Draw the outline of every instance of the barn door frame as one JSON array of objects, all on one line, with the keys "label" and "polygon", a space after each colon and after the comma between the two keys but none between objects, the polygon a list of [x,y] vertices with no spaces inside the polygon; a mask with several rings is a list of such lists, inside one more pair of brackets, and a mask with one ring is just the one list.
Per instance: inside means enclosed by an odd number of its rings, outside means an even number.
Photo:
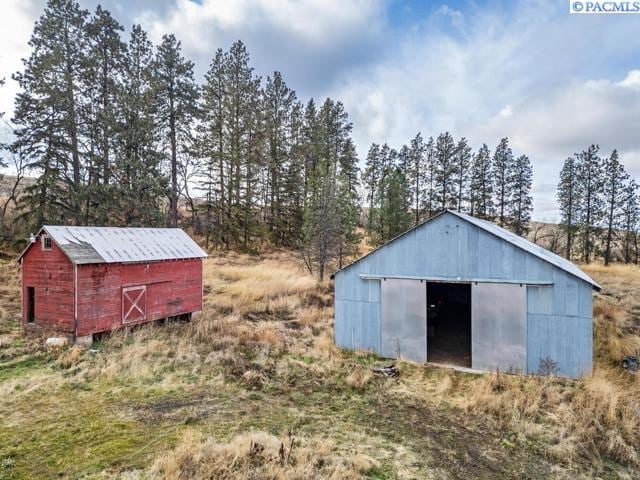
[{"label": "barn door frame", "polygon": [[146,285],[140,285],[142,286],[122,287],[122,315],[121,319],[123,324],[134,323],[146,320]]}]

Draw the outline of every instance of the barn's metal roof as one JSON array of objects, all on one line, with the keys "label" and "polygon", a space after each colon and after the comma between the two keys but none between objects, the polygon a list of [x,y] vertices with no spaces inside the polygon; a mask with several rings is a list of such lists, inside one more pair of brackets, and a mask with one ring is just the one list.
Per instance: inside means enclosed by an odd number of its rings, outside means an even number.
[{"label": "barn's metal roof", "polygon": [[207,257],[207,254],[180,228],[129,228],[107,227],[71,226],[46,226],[42,228],[64,252],[74,264],[111,263],[127,263]]},{"label": "barn's metal roof", "polygon": [[602,287],[572,262],[542,247],[491,222],[474,217],[466,214],[453,211],[448,211],[459,217],[524,250],[589,283],[599,290]]},{"label": "barn's metal roof", "polygon": [[424,225],[440,215],[448,213],[468,222],[496,236],[557,267],[581,279],[590,284],[599,291],[602,287],[572,262],[550,251],[491,222],[484,220],[462,213],[451,210],[445,210],[425,221],[413,228],[386,243],[346,266],[337,273],[346,269],[385,246],[410,232]]}]

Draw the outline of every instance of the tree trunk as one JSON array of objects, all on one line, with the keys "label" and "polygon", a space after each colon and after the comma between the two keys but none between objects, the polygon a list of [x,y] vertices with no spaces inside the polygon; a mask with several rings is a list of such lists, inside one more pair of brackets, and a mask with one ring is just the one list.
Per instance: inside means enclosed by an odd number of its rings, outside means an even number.
[{"label": "tree trunk", "polygon": [[177,227],[178,212],[177,211],[177,146],[176,134],[175,115],[173,98],[170,97],[170,131],[171,153],[171,181],[170,204],[170,217],[169,221],[170,227]]},{"label": "tree trunk", "polygon": [[66,92],[69,105],[68,108],[68,130],[70,137],[72,159],[73,181],[73,190],[72,206],[76,224],[81,223],[81,214],[79,202],[79,195],[81,184],[81,166],[79,153],[75,99],[73,88],[73,79],[72,81],[73,70],[70,59],[68,32],[65,32],[66,52],[67,57],[66,62]]}]

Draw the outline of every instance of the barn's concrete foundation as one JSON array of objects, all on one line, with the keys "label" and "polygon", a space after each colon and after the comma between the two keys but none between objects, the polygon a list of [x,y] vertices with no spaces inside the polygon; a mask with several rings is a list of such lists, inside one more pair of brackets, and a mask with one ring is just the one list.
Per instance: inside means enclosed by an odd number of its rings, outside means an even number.
[{"label": "barn's concrete foundation", "polygon": [[90,334],[88,335],[80,336],[76,337],[75,341],[75,345],[76,345],[87,348],[91,347],[93,343],[93,336],[94,335]]}]

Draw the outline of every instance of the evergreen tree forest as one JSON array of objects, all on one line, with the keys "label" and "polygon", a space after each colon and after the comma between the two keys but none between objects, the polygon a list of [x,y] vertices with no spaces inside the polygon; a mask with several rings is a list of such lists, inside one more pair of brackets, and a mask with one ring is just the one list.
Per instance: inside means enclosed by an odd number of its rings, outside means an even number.
[{"label": "evergreen tree forest", "polygon": [[[399,148],[374,142],[360,160],[352,136],[352,125],[343,103],[334,99],[300,99],[278,70],[262,78],[254,72],[248,50],[241,41],[213,52],[204,78],[196,80],[194,63],[185,56],[179,39],[169,33],[155,46],[139,24],[128,31],[100,5],[91,13],[72,0],[50,0],[34,27],[23,69],[12,76],[20,87],[12,118],[0,117],[12,130],[12,141],[0,145],[0,169],[10,157],[18,168],[16,183],[28,174],[34,180],[25,184],[19,199],[11,189],[15,213],[6,221],[7,201],[2,212],[0,238],[9,230],[22,238],[44,224],[184,227],[199,237],[206,248],[256,251],[268,245],[298,250],[309,271],[323,279],[331,268],[342,267],[355,258],[364,235],[371,246],[380,245],[447,208],[494,222],[524,237],[532,231],[532,164],[528,155],[513,152],[507,137],[492,148],[484,143],[476,151],[464,137],[455,139],[449,131],[426,139],[420,132]],[[640,217],[636,183],[631,181],[615,150],[604,159],[595,144],[565,160],[557,189],[562,239],[550,247],[566,257],[587,262],[597,257],[610,261],[639,262],[637,234]]]},{"label": "evergreen tree forest", "polygon": [[107,11],[98,6],[94,13],[83,9],[73,0],[49,0],[32,32],[30,56],[24,60],[24,69],[13,76],[20,88],[11,122],[14,140],[6,149],[24,160],[24,168],[37,178],[20,199],[16,223],[23,234],[46,224],[188,227],[203,238],[207,248],[255,250],[266,244],[299,249],[311,271],[322,277],[329,263],[341,264],[353,256],[360,238],[356,232],[359,215],[359,180],[358,159],[351,135],[352,126],[342,103],[328,98],[318,103],[313,99],[302,102],[278,71],[264,79],[254,73],[246,47],[238,40],[226,51],[214,51],[203,83],[196,82],[193,62],[184,56],[180,41],[171,33],[154,46],[139,24],[128,31]]},{"label": "evergreen tree forest", "polygon": [[366,231],[373,243],[379,245],[439,212],[448,209],[470,214],[482,219],[493,221],[521,236],[528,236],[532,210],[532,165],[527,155],[514,156],[510,147],[508,138],[501,139],[493,154],[485,144],[474,153],[464,137],[456,141],[448,131],[425,141],[420,133],[397,151],[385,144],[381,146],[375,143],[369,148],[363,173],[364,205],[367,210]]},{"label": "evergreen tree forest", "polygon": [[618,153],[615,149],[606,157],[601,155],[599,146],[592,144],[588,148],[569,157],[564,161],[558,185],[557,198],[561,214],[561,228],[565,238],[563,253],[566,258],[587,263],[597,258],[602,258],[606,266],[613,260],[618,260],[628,263],[639,263],[638,230],[640,226],[640,205],[638,201],[638,186],[626,171],[625,166],[620,162]]}]

